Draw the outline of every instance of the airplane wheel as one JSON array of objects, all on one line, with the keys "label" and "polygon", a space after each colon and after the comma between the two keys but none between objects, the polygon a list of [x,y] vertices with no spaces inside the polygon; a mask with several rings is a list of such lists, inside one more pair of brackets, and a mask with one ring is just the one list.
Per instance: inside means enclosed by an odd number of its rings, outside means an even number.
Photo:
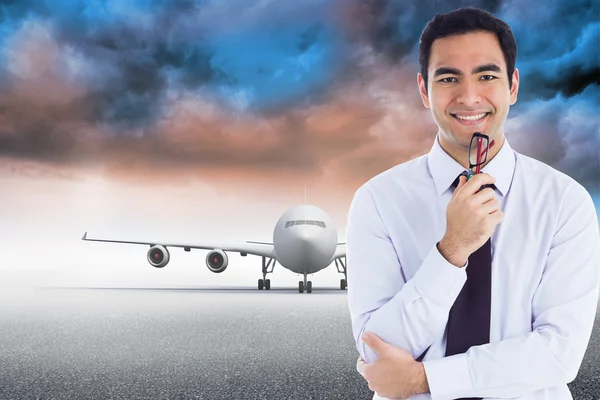
[{"label": "airplane wheel", "polygon": [[312,291],[312,283],[311,281],[307,281],[307,293],[311,293]]},{"label": "airplane wheel", "polygon": [[299,281],[299,293],[303,293],[304,291],[304,286],[303,281]]},{"label": "airplane wheel", "polygon": [[347,286],[347,283],[345,279],[341,279],[340,282],[340,288],[341,290],[345,290]]},{"label": "airplane wheel", "polygon": [[265,288],[266,290],[270,290],[270,279],[266,279],[265,282]]},{"label": "airplane wheel", "polygon": [[264,283],[263,279],[259,279],[258,282],[258,288],[259,290],[263,290],[264,284]]}]

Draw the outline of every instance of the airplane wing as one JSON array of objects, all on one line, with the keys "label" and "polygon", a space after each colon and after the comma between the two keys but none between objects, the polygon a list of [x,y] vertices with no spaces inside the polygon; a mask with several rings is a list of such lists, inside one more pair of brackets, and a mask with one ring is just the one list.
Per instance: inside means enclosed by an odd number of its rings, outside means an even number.
[{"label": "airplane wing", "polygon": [[157,245],[161,245],[165,247],[175,247],[182,248],[186,251],[190,251],[190,249],[195,249],[210,250],[219,249],[228,252],[236,252],[244,255],[248,254],[266,257],[276,259],[276,253],[273,245],[269,243],[257,242],[250,242],[238,244],[212,243],[176,243],[160,241],[151,242],[139,241],[131,241],[90,238],[87,237],[87,233],[86,231],[81,240],[88,241],[104,242],[115,243],[130,244],[147,245],[152,246]]}]

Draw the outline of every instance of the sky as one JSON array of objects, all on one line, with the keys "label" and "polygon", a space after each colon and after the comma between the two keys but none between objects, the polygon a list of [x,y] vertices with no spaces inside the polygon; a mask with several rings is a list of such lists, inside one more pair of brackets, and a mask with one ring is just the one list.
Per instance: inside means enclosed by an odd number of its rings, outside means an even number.
[{"label": "sky", "polygon": [[[512,147],[573,177],[588,189],[600,210],[600,10],[599,1],[526,1],[453,1],[358,1],[354,0],[304,1],[68,1],[0,1],[0,181],[4,194],[0,200],[1,238],[9,261],[0,268],[15,271],[67,271],[80,270],[84,278],[109,268],[113,277],[143,270],[157,277],[145,260],[145,250],[78,242],[85,230],[126,238],[185,238],[223,237],[229,240],[270,240],[275,222],[285,209],[305,201],[319,206],[332,216],[343,239],[348,206],[355,190],[374,175],[430,151],[437,129],[428,110],[423,107],[416,85],[418,40],[424,26],[436,13],[470,5],[486,9],[510,24],[518,43],[517,67],[521,76],[519,96],[506,121],[505,134]],[[209,281],[203,253],[185,253],[176,263]],[[255,269],[237,275],[258,277],[260,259],[235,261]]]}]

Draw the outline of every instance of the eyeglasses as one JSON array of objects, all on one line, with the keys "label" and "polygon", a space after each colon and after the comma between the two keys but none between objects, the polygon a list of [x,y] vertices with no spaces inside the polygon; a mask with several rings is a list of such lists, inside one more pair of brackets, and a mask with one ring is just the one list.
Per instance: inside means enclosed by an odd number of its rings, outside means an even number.
[{"label": "eyeglasses", "polygon": [[487,161],[488,150],[494,145],[494,140],[490,141],[488,136],[479,132],[475,132],[472,137],[470,142],[469,149],[469,169],[467,179],[468,180],[475,174],[480,173],[480,169],[483,164]]}]

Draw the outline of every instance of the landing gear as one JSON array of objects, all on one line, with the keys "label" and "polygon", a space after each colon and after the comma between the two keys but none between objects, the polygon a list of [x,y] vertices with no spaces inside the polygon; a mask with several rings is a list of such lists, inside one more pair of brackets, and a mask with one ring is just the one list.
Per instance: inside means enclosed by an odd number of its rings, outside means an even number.
[{"label": "landing gear", "polygon": [[303,293],[305,288],[307,293],[311,293],[312,291],[312,282],[307,280],[307,275],[305,272],[304,276],[304,280],[303,281],[299,281],[299,287],[298,285],[299,291],[299,293]]},{"label": "landing gear", "polygon": [[[347,277],[346,266],[344,262],[343,262],[341,258],[333,260],[335,261],[336,268],[340,274],[341,272],[344,276],[344,278],[340,280],[340,289],[344,291],[347,287]],[[344,256],[344,260],[345,262],[345,258]]]},{"label": "landing gear", "polygon": [[[276,262],[276,260],[272,258],[271,257],[267,263],[266,258],[264,255],[262,258],[262,270],[263,278],[258,280],[258,289],[260,290],[267,289],[265,290],[270,290],[270,279],[267,279],[266,276],[267,274],[272,273]],[[269,270],[269,266],[271,266],[271,269]],[[271,263],[273,263],[272,267]]]},{"label": "landing gear", "polygon": [[258,289],[261,290],[265,289],[268,290],[270,289],[270,279],[262,280],[264,279],[259,279],[258,282]]}]

